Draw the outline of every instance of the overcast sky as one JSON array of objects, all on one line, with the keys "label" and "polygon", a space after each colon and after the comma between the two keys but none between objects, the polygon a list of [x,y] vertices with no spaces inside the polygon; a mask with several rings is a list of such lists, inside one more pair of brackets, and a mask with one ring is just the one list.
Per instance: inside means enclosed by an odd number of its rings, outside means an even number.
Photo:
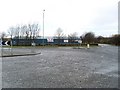
[{"label": "overcast sky", "polygon": [[118,33],[118,1],[120,0],[0,0],[0,32],[5,31],[7,31],[11,26],[15,26],[19,24],[38,23],[41,25],[41,30],[40,32],[42,36],[42,22],[43,18],[42,17],[43,13],[43,9],[45,9],[45,28],[44,26],[46,36],[53,36],[58,28],[60,27],[66,35],[70,34],[71,33],[78,32],[78,35],[82,35],[85,32],[91,31],[95,33],[97,35],[108,36],[112,36],[110,35]]}]

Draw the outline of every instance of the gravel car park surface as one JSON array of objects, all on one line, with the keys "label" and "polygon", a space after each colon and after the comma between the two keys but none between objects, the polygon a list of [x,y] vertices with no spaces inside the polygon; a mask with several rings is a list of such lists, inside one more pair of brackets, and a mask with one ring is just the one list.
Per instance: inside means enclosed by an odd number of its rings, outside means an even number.
[{"label": "gravel car park surface", "polygon": [[36,50],[37,52],[41,52],[41,54],[29,56],[8,57],[6,57],[2,58],[2,87],[5,88],[117,88],[118,86],[118,47],[114,46],[107,45],[103,45],[99,47],[93,47],[89,49],[82,48],[80,49],[74,49],[71,47],[66,47],[46,48],[37,48]]}]

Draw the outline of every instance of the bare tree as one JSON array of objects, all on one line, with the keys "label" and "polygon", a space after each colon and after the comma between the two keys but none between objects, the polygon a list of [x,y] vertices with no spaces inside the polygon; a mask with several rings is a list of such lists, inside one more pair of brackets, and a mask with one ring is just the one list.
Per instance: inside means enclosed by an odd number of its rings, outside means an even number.
[{"label": "bare tree", "polygon": [[12,39],[15,34],[15,28],[14,27],[10,27],[8,30],[8,35],[10,35],[11,39]]},{"label": "bare tree", "polygon": [[30,38],[29,37],[29,30],[27,25],[22,25],[21,28],[20,32],[21,31],[20,35],[22,35],[20,36],[26,39]]},{"label": "bare tree", "polygon": [[40,27],[39,24],[32,24],[34,25],[33,32],[33,39],[37,37],[38,36],[39,36]]},{"label": "bare tree", "polygon": [[69,42],[76,42],[76,39],[78,39],[77,35],[79,34],[76,32],[73,33],[69,35],[68,36]]},{"label": "bare tree", "polygon": [[3,31],[1,34],[1,38],[3,41],[6,35],[5,31],[4,33]]},{"label": "bare tree", "polygon": [[98,43],[102,43],[104,38],[103,36],[99,36],[97,37],[96,38],[96,42]]},{"label": "bare tree", "polygon": [[15,37],[19,39],[20,35],[20,26],[19,25],[15,27]]},{"label": "bare tree", "polygon": [[30,37],[31,39],[35,39],[37,35],[39,35],[40,28],[39,24],[34,24],[36,23],[32,24],[28,24],[28,28],[30,33]]},{"label": "bare tree", "polygon": [[89,43],[94,43],[95,38],[95,34],[92,32],[88,32],[86,33],[82,36],[82,39],[85,44],[86,43],[91,44]]},{"label": "bare tree", "polygon": [[[28,31],[30,39],[32,39],[32,25],[30,24],[28,24]],[[26,34],[27,34],[27,33],[26,32]]]},{"label": "bare tree", "polygon": [[111,39],[111,43],[115,45],[119,45],[120,47],[120,34],[116,34],[112,36]]},{"label": "bare tree", "polygon": [[63,31],[61,28],[58,28],[56,31],[56,37],[58,40],[58,44],[60,45],[61,40],[63,37],[64,36]]},{"label": "bare tree", "polygon": [[28,34],[25,33],[28,32],[28,28],[27,25],[21,25],[21,29],[20,27],[21,31],[20,29],[20,35],[22,38],[26,38],[27,40]]},{"label": "bare tree", "polygon": [[15,28],[14,27],[10,27],[8,30],[8,35],[10,35],[11,41],[10,40],[11,47],[13,45],[12,40],[12,39],[15,34]]},{"label": "bare tree", "polygon": [[58,39],[62,38],[64,34],[63,35],[63,30],[60,28],[59,27],[56,31],[56,36]]},{"label": "bare tree", "polygon": [[23,25],[18,25],[15,27],[10,27],[8,31],[8,33],[11,37],[12,39],[13,37],[13,35],[16,40],[17,46],[21,38],[23,38],[27,40],[23,43],[27,42],[27,45],[31,43],[31,40],[37,38],[35,37],[39,36],[40,27],[38,23],[37,24],[33,23],[35,24],[31,24],[25,25],[27,24]]}]

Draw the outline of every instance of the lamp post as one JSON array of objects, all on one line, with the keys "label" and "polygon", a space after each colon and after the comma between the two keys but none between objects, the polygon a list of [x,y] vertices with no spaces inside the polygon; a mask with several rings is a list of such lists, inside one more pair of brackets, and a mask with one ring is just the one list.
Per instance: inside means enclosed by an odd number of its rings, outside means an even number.
[{"label": "lamp post", "polygon": [[11,56],[13,53],[12,47],[13,45],[12,40],[12,36],[11,34],[11,39],[10,43],[11,47]]},{"label": "lamp post", "polygon": [[44,16],[45,8],[43,11],[43,47],[44,45]]},{"label": "lamp post", "polygon": [[0,50],[1,54],[0,52],[2,58],[3,55],[3,51],[2,47],[3,49],[2,44],[2,36],[0,39]]}]

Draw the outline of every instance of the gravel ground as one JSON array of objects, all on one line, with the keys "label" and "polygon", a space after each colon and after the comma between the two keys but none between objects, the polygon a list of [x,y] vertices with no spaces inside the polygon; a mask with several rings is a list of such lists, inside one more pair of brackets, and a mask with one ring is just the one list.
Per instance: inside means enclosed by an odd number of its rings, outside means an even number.
[{"label": "gravel ground", "polygon": [[28,56],[10,57],[4,57],[2,60],[2,87],[5,88],[118,88],[118,47],[114,46],[105,45],[100,47],[95,47],[88,49],[74,49],[70,47],[47,48],[40,49],[36,49],[37,52],[41,52],[41,54],[32,56]]}]

